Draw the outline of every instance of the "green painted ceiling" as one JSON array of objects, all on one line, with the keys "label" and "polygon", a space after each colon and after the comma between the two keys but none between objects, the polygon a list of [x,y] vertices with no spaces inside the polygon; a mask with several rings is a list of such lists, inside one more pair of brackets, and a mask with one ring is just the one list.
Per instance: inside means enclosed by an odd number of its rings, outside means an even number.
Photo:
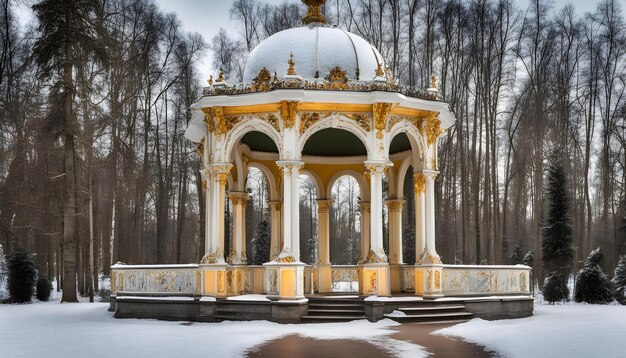
[{"label": "green painted ceiling", "polygon": [[[327,128],[319,131],[313,134],[307,141],[303,149],[302,155],[319,156],[364,156],[368,154],[365,146],[357,136],[345,130],[333,128]],[[242,138],[241,143],[248,145],[252,151],[278,153],[278,148],[272,139],[268,136],[260,132],[255,131],[246,133]],[[390,147],[390,154],[410,150],[411,146],[408,137],[403,132],[393,138]]]},{"label": "green painted ceiling", "polygon": [[400,133],[393,138],[390,147],[389,153],[392,154],[402,152],[411,149],[411,145],[409,140],[406,134],[404,133]]},{"label": "green painted ceiling", "polygon": [[327,128],[314,133],[307,141],[304,146],[302,153],[303,155],[318,156],[363,156],[367,155],[367,149],[361,140],[353,134],[345,130],[332,128]]},{"label": "green painted ceiling", "polygon": [[242,138],[240,142],[249,146],[249,148],[253,151],[265,152],[278,153],[279,151],[275,143],[270,137],[265,134],[256,131],[252,131],[245,134]]}]

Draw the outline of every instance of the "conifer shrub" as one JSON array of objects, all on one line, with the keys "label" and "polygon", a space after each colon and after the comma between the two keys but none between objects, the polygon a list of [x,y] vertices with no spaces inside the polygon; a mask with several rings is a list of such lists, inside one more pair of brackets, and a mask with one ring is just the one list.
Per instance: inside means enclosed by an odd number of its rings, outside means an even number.
[{"label": "conifer shrub", "polygon": [[563,272],[557,270],[553,272],[545,279],[543,289],[543,295],[545,300],[552,304],[555,302],[565,301],[569,301],[569,289],[567,286],[567,277],[561,273]]},{"label": "conifer shrub", "polygon": [[600,263],[602,259],[602,254],[599,247],[591,252],[586,260],[584,265],[578,273],[576,279],[576,285],[574,295],[575,302],[584,302],[594,304],[606,304],[613,301],[613,288],[610,278],[602,270]]},{"label": "conifer shrub", "polygon": [[612,281],[613,286],[614,290],[615,299],[622,304],[626,304],[626,254],[620,257],[617,265],[615,269],[614,274]]},{"label": "conifer shrub", "polygon": [[31,300],[35,286],[37,282],[37,272],[31,253],[22,248],[18,248],[8,260],[8,287],[10,296],[13,302],[20,303],[28,302]]},{"label": "conifer shrub", "polygon": [[50,297],[52,289],[53,289],[52,283],[48,277],[44,275],[40,275],[37,280],[36,291],[36,296],[38,300],[43,301],[48,301]]}]

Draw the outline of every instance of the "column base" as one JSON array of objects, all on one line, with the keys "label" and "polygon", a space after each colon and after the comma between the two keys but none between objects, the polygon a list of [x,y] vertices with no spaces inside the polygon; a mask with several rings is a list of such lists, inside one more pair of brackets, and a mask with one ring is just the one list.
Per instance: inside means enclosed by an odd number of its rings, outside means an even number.
[{"label": "column base", "polygon": [[442,280],[442,275],[443,265],[439,264],[423,264],[419,265],[415,265],[415,294],[427,298],[436,298],[443,297],[442,288],[443,285]]},{"label": "column base", "polygon": [[206,296],[221,297],[225,297],[228,295],[227,286],[227,264],[217,263],[215,264],[201,264],[199,267],[202,279],[202,295]]},{"label": "column base", "polygon": [[391,296],[390,287],[390,267],[388,263],[365,263],[359,265],[359,294],[364,295]]},{"label": "column base", "polygon": [[267,294],[267,298],[271,300],[293,300],[304,299],[304,272],[305,264],[300,262],[290,263],[282,263],[273,261],[263,264],[265,271],[265,287]]}]

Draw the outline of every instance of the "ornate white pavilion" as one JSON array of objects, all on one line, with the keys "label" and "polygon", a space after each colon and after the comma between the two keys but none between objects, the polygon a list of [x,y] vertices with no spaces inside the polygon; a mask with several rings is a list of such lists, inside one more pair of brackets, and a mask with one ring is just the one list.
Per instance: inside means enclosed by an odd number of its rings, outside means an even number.
[{"label": "ornate white pavilion", "polygon": [[[429,88],[422,90],[407,89],[397,83],[387,68],[379,51],[362,38],[337,27],[328,25],[320,10],[325,0],[302,0],[309,7],[302,26],[277,33],[264,40],[250,54],[246,62],[242,85],[230,83],[222,73],[205,88],[202,96],[192,107],[193,114],[186,131],[186,137],[197,144],[202,163],[203,188],[206,196],[205,254],[199,264],[143,266],[113,265],[112,286],[116,302],[129,302],[143,295],[187,295],[205,303],[247,294],[265,295],[270,302],[305,305],[308,296],[328,294],[336,281],[357,281],[359,297],[416,296],[434,300],[443,296],[512,296],[530,299],[530,268],[523,266],[464,266],[443,264],[436,250],[435,213],[435,180],[438,174],[437,144],[456,120],[438,91],[434,75]],[[353,266],[336,266],[330,263],[329,208],[332,204],[331,189],[336,180],[343,175],[350,175],[359,183],[361,236],[359,263]],[[246,183],[248,168],[258,168],[269,182],[271,213],[271,255],[262,266],[247,265],[245,231]],[[299,174],[306,174],[314,179],[318,196],[318,262],[310,266],[301,261],[299,218]],[[416,262],[402,262],[402,214],[407,170],[413,170]],[[231,201],[233,230],[229,253],[225,252],[225,198]],[[383,248],[383,208],[386,204],[388,212],[389,254]],[[387,201],[383,200],[383,177],[388,183]],[[284,315],[301,316],[302,309]],[[527,303],[523,315],[528,315]]]}]

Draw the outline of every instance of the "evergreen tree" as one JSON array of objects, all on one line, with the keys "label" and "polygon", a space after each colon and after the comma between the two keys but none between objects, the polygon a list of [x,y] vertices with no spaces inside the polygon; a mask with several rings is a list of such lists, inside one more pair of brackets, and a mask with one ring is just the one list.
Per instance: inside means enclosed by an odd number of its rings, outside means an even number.
[{"label": "evergreen tree", "polygon": [[573,257],[573,249],[572,245],[573,239],[573,230],[569,214],[570,204],[565,167],[563,161],[563,156],[557,151],[552,155],[547,177],[547,196],[549,204],[547,218],[543,231],[542,242],[542,257],[544,269],[548,272],[561,271],[563,277],[567,277],[571,269]]},{"label": "evergreen tree", "polygon": [[37,280],[37,272],[31,253],[22,248],[18,248],[9,259],[8,264],[8,287],[11,298],[14,302],[21,303],[28,302],[31,300]]},{"label": "evergreen tree", "polygon": [[626,305],[626,255],[622,255],[619,259],[619,261],[615,269],[614,274],[612,281],[613,286],[615,291],[615,298],[621,303]]},{"label": "evergreen tree", "polygon": [[259,223],[257,231],[257,237],[253,240],[254,250],[253,264],[258,265],[262,264],[269,261],[270,255],[271,236],[270,227],[267,221],[264,220]]},{"label": "evergreen tree", "polygon": [[524,257],[521,263],[524,265],[532,267],[532,266],[534,262],[534,256],[532,252],[533,251],[528,251]]},{"label": "evergreen tree", "polygon": [[550,303],[561,301],[565,301],[569,300],[569,289],[567,286],[567,276],[565,276],[561,270],[557,270],[552,272],[544,281],[543,291],[544,299]]},{"label": "evergreen tree", "polygon": [[522,250],[518,243],[517,242],[510,260],[511,264],[514,265],[520,264],[522,263],[524,259],[524,255]]},{"label": "evergreen tree", "polygon": [[43,301],[48,301],[53,288],[50,279],[46,276],[42,275],[38,277],[38,278],[36,286],[36,296],[38,300]]},{"label": "evergreen tree", "polygon": [[40,35],[35,43],[34,54],[37,62],[40,66],[43,77],[54,80],[50,93],[51,109],[47,117],[45,132],[51,139],[62,139],[64,146],[64,175],[63,224],[63,291],[62,302],[78,302],[76,294],[77,221],[77,188],[76,151],[75,139],[79,129],[76,119],[74,107],[75,88],[74,73],[76,66],[87,61],[105,59],[105,48],[98,43],[99,36],[97,30],[101,28],[99,12],[102,8],[99,0],[43,0],[32,7],[39,24],[38,29]]},{"label": "evergreen tree", "polygon": [[602,270],[600,265],[602,258],[602,254],[599,247],[590,253],[583,267],[578,273],[576,280],[575,294],[574,297],[576,302],[585,302],[595,304],[603,304],[610,303],[613,299],[613,295],[612,284],[608,276]]}]

